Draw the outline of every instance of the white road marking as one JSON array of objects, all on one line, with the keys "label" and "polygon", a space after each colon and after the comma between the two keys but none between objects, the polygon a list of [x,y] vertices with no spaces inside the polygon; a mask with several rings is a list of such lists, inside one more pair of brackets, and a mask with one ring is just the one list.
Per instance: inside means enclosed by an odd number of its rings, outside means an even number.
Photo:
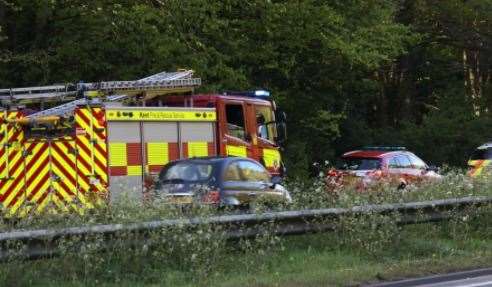
[{"label": "white road marking", "polygon": [[423,287],[487,287],[492,287],[492,275],[487,275],[485,276],[473,277],[464,279],[454,280],[435,283],[424,284],[422,285],[418,285],[416,286]]},{"label": "white road marking", "polygon": [[492,286],[492,281],[485,281],[487,282],[482,282],[471,284],[463,285],[455,286],[458,287],[474,287],[485,286],[491,284]]}]

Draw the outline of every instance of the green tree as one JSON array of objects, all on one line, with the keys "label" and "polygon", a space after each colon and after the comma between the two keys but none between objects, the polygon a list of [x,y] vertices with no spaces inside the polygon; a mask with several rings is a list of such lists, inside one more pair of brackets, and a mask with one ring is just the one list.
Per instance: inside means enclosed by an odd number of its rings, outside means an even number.
[{"label": "green tree", "polygon": [[[304,174],[314,161],[331,160],[340,153],[364,144],[405,144],[424,154],[430,161],[458,164],[464,161],[464,149],[484,140],[492,107],[491,74],[492,0],[407,1],[401,0],[282,0],[276,1],[254,0],[139,0],[95,0],[90,2],[79,0],[0,0],[0,87],[9,87],[66,82],[135,79],[164,70],[191,68],[203,79],[205,92],[264,88],[271,90],[277,103],[288,113],[289,137],[286,153],[291,172]],[[436,144],[443,146],[439,153],[429,153],[426,145]],[[459,149],[452,146],[452,141],[463,143]],[[455,129],[467,129],[467,133],[459,133]]]}]

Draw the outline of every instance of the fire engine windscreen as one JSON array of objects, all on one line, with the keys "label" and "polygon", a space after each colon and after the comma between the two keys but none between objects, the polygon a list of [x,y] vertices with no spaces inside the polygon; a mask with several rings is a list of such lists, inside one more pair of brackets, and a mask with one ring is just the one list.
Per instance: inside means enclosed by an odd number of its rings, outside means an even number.
[{"label": "fire engine windscreen", "polygon": [[274,142],[277,135],[276,125],[273,113],[269,106],[256,106],[255,109],[256,115],[256,119],[257,133],[258,137]]},{"label": "fire engine windscreen", "polygon": [[381,159],[367,158],[341,158],[337,163],[336,168],[339,170],[369,170],[380,169],[381,167]]},{"label": "fire engine windscreen", "polygon": [[492,148],[477,148],[472,154],[470,160],[479,160],[492,159]]}]

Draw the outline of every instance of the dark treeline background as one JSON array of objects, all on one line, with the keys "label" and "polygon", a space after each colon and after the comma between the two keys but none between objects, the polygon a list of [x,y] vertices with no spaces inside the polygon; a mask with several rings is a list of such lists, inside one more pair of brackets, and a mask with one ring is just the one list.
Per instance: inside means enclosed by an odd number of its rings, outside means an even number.
[{"label": "dark treeline background", "polygon": [[298,0],[294,1],[254,0],[154,0],[142,1],[118,0],[0,0],[0,87],[4,88],[65,82],[136,79],[162,70],[193,69],[204,81],[203,91],[213,91],[264,88],[272,91],[277,101],[289,115],[289,139],[286,154],[290,172],[306,172],[314,161],[331,160],[342,152],[366,144],[405,144],[430,163],[463,166],[474,147],[492,138],[492,0]]}]

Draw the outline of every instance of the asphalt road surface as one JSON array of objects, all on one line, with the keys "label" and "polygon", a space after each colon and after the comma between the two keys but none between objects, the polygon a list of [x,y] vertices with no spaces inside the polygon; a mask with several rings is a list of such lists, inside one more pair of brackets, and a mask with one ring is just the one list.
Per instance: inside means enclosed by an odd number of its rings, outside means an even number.
[{"label": "asphalt road surface", "polygon": [[474,278],[470,278],[466,279],[450,281],[443,282],[432,284],[418,285],[416,286],[427,287],[480,287],[492,287],[492,275],[487,275],[489,276],[482,276]]},{"label": "asphalt road surface", "polygon": [[486,269],[482,269],[439,275],[431,276],[422,278],[410,279],[398,281],[382,283],[373,284],[365,287],[439,287],[492,287],[492,268],[488,268]]}]

